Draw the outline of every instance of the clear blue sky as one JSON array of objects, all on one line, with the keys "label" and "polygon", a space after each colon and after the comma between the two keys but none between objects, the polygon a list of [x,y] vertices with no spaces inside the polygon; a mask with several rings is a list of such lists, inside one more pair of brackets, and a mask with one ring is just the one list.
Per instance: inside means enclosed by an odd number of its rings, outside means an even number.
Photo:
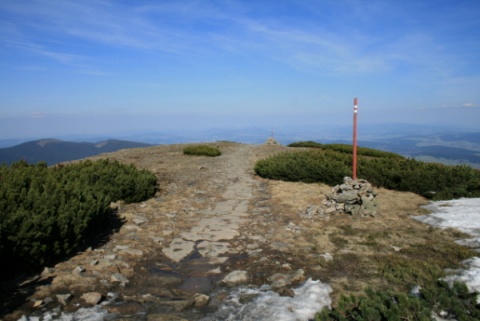
[{"label": "clear blue sky", "polygon": [[292,0],[144,1],[84,0],[73,1],[1,0],[0,5],[0,138],[40,137],[88,133],[92,134],[191,128],[303,125],[343,124],[351,122],[353,97],[359,97],[359,120],[366,123],[404,122],[462,126],[471,128],[480,125],[480,0],[380,0]]}]

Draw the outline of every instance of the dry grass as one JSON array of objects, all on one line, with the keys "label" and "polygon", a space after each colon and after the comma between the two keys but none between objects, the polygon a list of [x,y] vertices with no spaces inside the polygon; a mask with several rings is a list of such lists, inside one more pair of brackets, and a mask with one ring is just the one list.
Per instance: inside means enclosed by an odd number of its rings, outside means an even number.
[{"label": "dry grass", "polygon": [[[304,227],[305,231],[302,235],[306,241],[315,244],[314,250],[318,261],[307,261],[312,265],[321,265],[314,271],[321,280],[330,284],[334,290],[333,295],[334,301],[342,294],[356,294],[367,288],[404,290],[415,282],[420,283],[438,276],[444,268],[457,266],[460,261],[473,254],[471,251],[454,243],[461,235],[458,231],[434,229],[413,219],[412,215],[426,214],[426,210],[420,207],[427,204],[428,200],[415,194],[381,189],[377,189],[378,195],[379,210],[376,217],[355,217],[344,214],[333,214],[328,220],[322,219],[313,220],[303,219],[298,215],[310,205],[320,203],[326,193],[330,193],[330,187],[325,185],[270,181],[273,211]],[[333,261],[327,262],[320,256],[328,252],[333,256]],[[411,275],[419,274],[416,278]]]}]

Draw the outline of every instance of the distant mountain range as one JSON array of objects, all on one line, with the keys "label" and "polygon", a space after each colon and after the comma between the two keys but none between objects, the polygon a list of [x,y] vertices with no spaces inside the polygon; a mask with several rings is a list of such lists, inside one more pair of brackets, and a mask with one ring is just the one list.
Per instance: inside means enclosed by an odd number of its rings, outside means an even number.
[{"label": "distant mountain range", "polygon": [[149,144],[119,140],[108,140],[96,143],[86,142],[72,142],[53,139],[44,139],[23,143],[15,146],[4,148],[0,148],[0,164],[5,164],[9,165],[17,161],[24,160],[31,164],[35,164],[44,160],[48,165],[52,165],[61,162],[81,159],[103,153],[112,152],[122,149],[148,147],[153,145]]},{"label": "distant mountain range", "polygon": [[[28,142],[14,146],[15,140],[0,140],[0,146],[11,146],[7,148],[0,148],[0,163],[9,163],[22,159],[31,163],[35,163],[42,160],[50,164],[86,157],[127,148],[145,147],[162,144],[195,143],[201,142],[230,141],[251,144],[263,144],[272,136],[282,145],[287,145],[293,142],[312,140],[321,143],[338,143],[351,144],[352,136],[352,126],[315,126],[311,125],[274,128],[251,127],[247,128],[214,128],[201,131],[185,130],[133,133],[126,135],[111,135],[122,140],[105,140],[105,137],[67,136],[60,140],[47,139]],[[410,124],[363,124],[359,129],[359,146],[394,152],[407,157],[430,162],[436,162],[451,165],[466,164],[476,168],[480,168],[480,132],[465,131],[460,128],[446,128],[439,126],[433,126]],[[92,141],[101,141],[101,143],[92,143]]]}]

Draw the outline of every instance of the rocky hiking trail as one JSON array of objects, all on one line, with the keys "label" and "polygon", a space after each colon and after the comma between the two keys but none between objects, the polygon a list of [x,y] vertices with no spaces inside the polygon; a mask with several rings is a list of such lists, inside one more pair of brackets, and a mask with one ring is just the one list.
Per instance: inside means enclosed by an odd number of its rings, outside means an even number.
[{"label": "rocky hiking trail", "polygon": [[[380,192],[379,203],[389,201],[380,207],[387,210],[396,209],[395,214],[386,215],[381,212],[374,217],[362,218],[336,214],[320,218],[305,217],[305,210],[313,204],[319,204],[323,197],[331,188],[325,185],[267,181],[255,176],[253,169],[256,160],[289,149],[279,145],[248,145],[218,141],[222,155],[218,157],[200,157],[183,155],[183,145],[169,145],[123,151],[97,156],[115,159],[153,171],[158,177],[160,190],[155,197],[139,204],[115,203],[122,225],[98,246],[90,248],[52,267],[48,267],[40,274],[24,281],[13,295],[8,298],[7,307],[16,306],[0,318],[6,321],[48,314],[55,319],[63,313],[82,313],[99,314],[98,319],[121,320],[199,320],[215,312],[227,297],[232,287],[251,284],[258,287],[266,283],[283,296],[294,296],[292,289],[309,278],[330,283],[334,291],[341,288],[362,289],[365,281],[351,281],[347,279],[349,273],[354,273],[355,266],[343,266],[344,271],[327,272],[324,266],[338,254],[368,252],[354,243],[335,244],[331,235],[338,235],[341,226],[349,225],[367,229],[374,223],[378,228],[399,227],[399,222],[425,202],[422,198],[406,193],[404,197],[385,190]],[[392,236],[392,246],[402,246],[406,241],[400,236]],[[404,228],[421,225],[409,219]]]}]

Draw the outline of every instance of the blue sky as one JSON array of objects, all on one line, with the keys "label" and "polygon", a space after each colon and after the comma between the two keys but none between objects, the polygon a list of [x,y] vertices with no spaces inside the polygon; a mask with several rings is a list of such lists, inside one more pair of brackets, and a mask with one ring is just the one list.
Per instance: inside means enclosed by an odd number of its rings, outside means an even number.
[{"label": "blue sky", "polygon": [[196,1],[143,1],[85,0],[73,1],[1,0],[0,8],[0,139],[24,137],[51,137],[68,134],[112,134],[138,131],[224,127],[247,127],[318,126],[351,123],[353,97],[359,97],[359,121],[365,123],[421,123],[475,128],[480,122],[480,0],[406,0],[398,1],[356,0]]}]

